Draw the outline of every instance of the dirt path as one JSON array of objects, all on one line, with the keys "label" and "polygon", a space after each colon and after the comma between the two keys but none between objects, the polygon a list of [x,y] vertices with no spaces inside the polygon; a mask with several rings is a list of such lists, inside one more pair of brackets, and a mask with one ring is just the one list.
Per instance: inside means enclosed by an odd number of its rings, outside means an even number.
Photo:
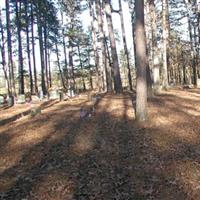
[{"label": "dirt path", "polygon": [[200,159],[200,90],[180,91],[174,90],[153,98],[149,103],[149,122],[140,126],[134,122],[134,111],[133,107],[134,101],[128,94],[120,95],[106,95],[98,103],[95,116],[84,119],[79,118],[80,107],[89,105],[88,99],[84,95],[81,99],[70,102],[63,102],[49,107],[40,115],[33,118],[23,118],[6,126],[0,127],[0,199],[69,200],[93,200],[105,200],[117,199],[121,200],[142,199],[200,199],[200,173],[199,169]]}]

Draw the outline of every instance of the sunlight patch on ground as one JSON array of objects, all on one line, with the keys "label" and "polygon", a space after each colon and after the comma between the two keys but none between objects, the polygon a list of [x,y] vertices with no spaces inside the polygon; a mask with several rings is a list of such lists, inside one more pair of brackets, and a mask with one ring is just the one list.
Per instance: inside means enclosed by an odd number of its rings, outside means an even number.
[{"label": "sunlight patch on ground", "polygon": [[67,174],[63,173],[55,172],[51,172],[50,170],[49,174],[41,175],[40,181],[34,186],[31,194],[30,195],[30,199],[37,199],[44,200],[49,199],[47,200],[71,199],[73,198],[75,187],[74,183],[68,178]]},{"label": "sunlight patch on ground", "polygon": [[176,179],[185,192],[190,196],[190,199],[199,199],[200,197],[200,164],[197,162],[189,160],[185,160],[187,161],[181,161],[176,163],[176,166],[174,166],[175,170]]},{"label": "sunlight patch on ground", "polygon": [[82,155],[86,154],[93,149],[96,143],[96,132],[95,128],[91,126],[86,126],[88,127],[82,127],[80,132],[79,133],[75,138],[73,144],[72,143],[71,148],[72,152],[78,155]]}]

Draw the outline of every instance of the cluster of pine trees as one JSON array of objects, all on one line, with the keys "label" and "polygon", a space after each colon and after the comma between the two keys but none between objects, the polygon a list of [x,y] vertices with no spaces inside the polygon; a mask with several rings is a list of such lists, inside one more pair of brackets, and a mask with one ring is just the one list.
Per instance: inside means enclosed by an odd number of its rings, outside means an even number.
[{"label": "cluster of pine trees", "polygon": [[[0,17],[0,34],[1,64],[9,95],[24,94],[27,90],[32,94],[37,94],[40,88],[45,95],[51,87],[55,78],[52,73],[51,59],[52,53],[56,55],[57,74],[64,90],[72,89],[78,91],[80,83],[83,90],[96,88],[100,91],[114,91],[119,94],[123,89],[122,72],[122,64],[126,69],[124,72],[130,90],[136,89],[136,103],[137,117],[140,121],[146,119],[146,111],[147,98],[157,92],[162,88],[166,89],[171,85],[176,85],[191,84],[198,85],[199,70],[200,40],[200,8],[197,0],[115,0],[118,6],[117,10],[113,8],[113,2],[108,0],[5,0],[5,8],[1,10]],[[120,18],[123,48],[122,52],[123,62],[120,63],[119,50],[117,46],[117,39],[113,23],[112,13],[118,13]],[[131,21],[132,41],[127,41],[127,37],[125,32],[126,20],[124,16],[122,3],[128,3]],[[81,19],[81,12],[88,11],[91,22],[87,32]],[[132,42],[133,50],[133,54],[128,48],[126,44]],[[131,55],[134,55],[135,67],[131,65]],[[37,59],[36,55],[40,55],[40,65],[37,67]],[[25,83],[28,77],[28,89]],[[35,53],[39,50],[39,54]],[[136,77],[132,76],[136,73]]]}]

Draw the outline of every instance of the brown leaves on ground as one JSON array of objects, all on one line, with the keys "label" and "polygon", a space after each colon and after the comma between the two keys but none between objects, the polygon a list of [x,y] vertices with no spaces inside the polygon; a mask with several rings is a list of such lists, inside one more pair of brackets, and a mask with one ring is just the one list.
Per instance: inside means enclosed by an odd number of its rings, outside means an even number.
[{"label": "brown leaves on ground", "polygon": [[48,105],[42,110],[42,114],[34,117],[24,117],[19,120],[0,126],[0,199],[61,200],[93,200],[105,200],[117,199],[121,200],[144,199],[189,199],[200,199],[200,128],[199,124],[200,118],[200,91],[196,89],[189,90],[172,90],[159,95],[149,101],[149,122],[139,125],[134,122],[134,95],[130,94],[116,95],[109,94],[103,95],[95,109],[95,115],[80,120],[80,108],[92,106],[86,95],[69,101]]}]

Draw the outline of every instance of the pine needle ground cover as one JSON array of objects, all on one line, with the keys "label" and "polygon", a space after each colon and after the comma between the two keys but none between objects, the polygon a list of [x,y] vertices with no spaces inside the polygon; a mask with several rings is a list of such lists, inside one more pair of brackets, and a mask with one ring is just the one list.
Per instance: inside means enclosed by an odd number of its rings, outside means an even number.
[{"label": "pine needle ground cover", "polygon": [[[149,122],[142,124],[137,124],[134,120],[134,94],[123,94],[119,95],[107,94],[103,95],[96,106],[95,113],[85,118],[80,118],[80,109],[91,105],[86,94],[70,101],[52,103],[44,107],[41,113],[33,117],[27,116],[0,126],[0,199],[57,200],[108,200],[117,199],[121,200],[162,199],[200,199],[200,99],[200,91],[196,89],[188,90],[172,90],[163,93],[149,100]],[[11,113],[13,108],[8,108],[6,113]],[[0,116],[6,110],[1,110]]]}]

